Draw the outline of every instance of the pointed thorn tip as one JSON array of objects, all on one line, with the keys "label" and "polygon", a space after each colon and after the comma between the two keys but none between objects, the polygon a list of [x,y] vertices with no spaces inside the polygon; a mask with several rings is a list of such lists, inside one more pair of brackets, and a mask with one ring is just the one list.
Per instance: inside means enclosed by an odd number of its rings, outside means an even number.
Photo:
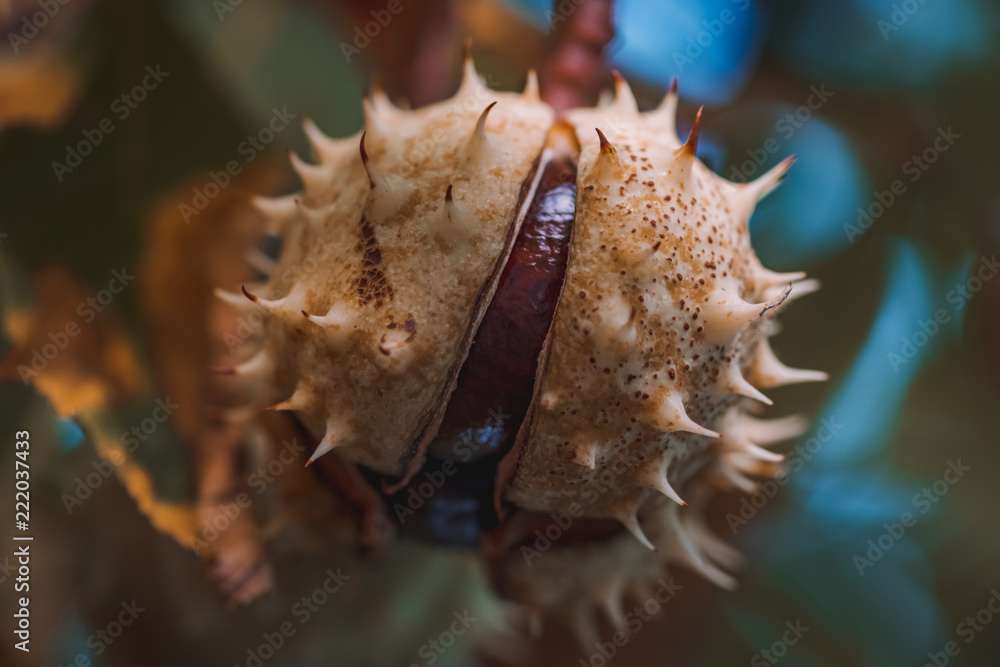
[{"label": "pointed thorn tip", "polygon": [[600,141],[600,154],[608,156],[615,156],[617,153],[613,145],[599,128],[595,128]]},{"label": "pointed thorn tip", "polygon": [[684,147],[691,156],[695,156],[697,151],[700,131],[700,123],[704,105],[698,109],[687,140]]}]

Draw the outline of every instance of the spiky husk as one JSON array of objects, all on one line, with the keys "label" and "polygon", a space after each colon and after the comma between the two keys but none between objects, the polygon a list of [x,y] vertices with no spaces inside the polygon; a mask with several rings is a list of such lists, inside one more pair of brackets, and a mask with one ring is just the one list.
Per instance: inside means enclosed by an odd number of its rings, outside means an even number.
[{"label": "spiky husk", "polygon": [[406,478],[419,468],[425,447],[435,435],[456,378],[518,230],[535,169],[553,113],[531,90],[525,95],[487,91],[470,66],[460,91],[450,100],[415,111],[396,109],[378,90],[366,104],[365,134],[338,141],[328,139],[314,127],[307,127],[320,164],[311,166],[293,157],[293,163],[305,186],[302,195],[258,202],[285,241],[281,258],[268,284],[223,297],[238,307],[265,309],[269,317],[263,342],[252,358],[234,370],[238,374],[261,378],[261,401],[279,401],[273,409],[296,410],[321,440],[313,459],[337,447],[348,458],[392,478]]},{"label": "spiky husk", "polygon": [[[675,134],[676,88],[652,112],[640,113],[630,90],[619,76],[613,103],[568,113],[580,147],[576,213],[562,293],[539,362],[533,398],[515,444],[498,472],[497,507],[616,519],[632,534],[553,550],[538,568],[503,559],[502,592],[539,613],[552,612],[586,632],[583,609],[601,606],[615,624],[622,591],[640,588],[669,562],[692,568],[722,587],[731,588],[739,555],[707,530],[702,514],[714,486],[753,491],[756,477],[774,474],[782,457],[762,447],[802,432],[802,419],[763,421],[749,415],[750,407],[771,403],[761,389],[826,378],[824,373],[786,368],[767,344],[775,316],[790,300],[817,288],[800,273],[780,274],[764,269],[751,248],[747,224],[755,205],[781,181],[792,160],[786,160],[751,184],[735,184],[716,176],[696,158],[701,111],[683,144]],[[533,77],[524,95],[487,91],[468,62],[462,87],[453,99],[415,111],[396,110],[379,90],[365,103],[366,133],[334,142],[307,124],[319,165],[292,160],[306,187],[302,195],[257,203],[284,241],[284,251],[268,285],[222,297],[241,308],[263,307],[271,317],[257,353],[234,372],[261,378],[259,401],[281,400],[274,409],[295,410],[322,440],[312,458],[332,451],[403,482],[419,469],[530,201],[553,113],[538,99]]]},{"label": "spiky husk", "polygon": [[783,176],[790,160],[751,184],[733,184],[714,174],[695,157],[701,112],[684,144],[674,134],[675,92],[669,93],[658,109],[641,114],[627,85],[619,78],[614,103],[601,108],[574,110],[568,116],[582,142],[576,217],[565,282],[538,375],[535,397],[516,446],[504,462],[503,500],[537,511],[582,511],[582,516],[615,518],[652,549],[636,515],[657,493],[684,505],[682,488],[691,476],[707,464],[723,467],[720,473],[746,486],[746,473],[779,457],[756,446],[741,426],[748,403],[771,403],[747,378],[767,378],[766,386],[823,378],[823,373],[777,373],[766,342],[771,319],[795,292],[804,274],[776,274],[762,267],[751,248],[747,224],[755,205]]}]

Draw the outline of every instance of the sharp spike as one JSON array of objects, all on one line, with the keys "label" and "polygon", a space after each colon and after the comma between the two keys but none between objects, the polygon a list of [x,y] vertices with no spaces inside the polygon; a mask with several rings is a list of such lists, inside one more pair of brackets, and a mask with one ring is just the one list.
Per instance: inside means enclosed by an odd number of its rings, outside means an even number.
[{"label": "sharp spike", "polygon": [[600,146],[600,152],[602,156],[617,157],[617,152],[613,145],[608,140],[603,132],[599,128],[595,128],[599,138]]},{"label": "sharp spike", "polygon": [[309,115],[302,119],[302,128],[308,139],[313,143],[319,143],[329,138],[318,128],[318,126]]},{"label": "sharp spike", "polygon": [[642,485],[659,492],[681,506],[687,506],[688,502],[684,501],[670,483],[660,462],[655,462],[642,469],[637,480]]},{"label": "sharp spike", "polygon": [[696,514],[690,511],[691,518],[684,523],[689,533],[692,542],[698,550],[720,565],[733,571],[740,568],[745,564],[745,557],[735,548],[714,534],[703,520]]},{"label": "sharp spike", "polygon": [[738,364],[733,363],[722,377],[725,391],[756,400],[770,406],[773,405],[773,401],[765,395],[752,384],[744,377]]},{"label": "sharp spike", "polygon": [[670,516],[672,524],[680,549],[674,552],[684,564],[725,590],[734,590],[738,582],[731,576],[704,558],[680,521],[676,506],[672,506],[673,512]]},{"label": "sharp spike", "polygon": [[306,206],[304,202],[300,199],[298,203],[300,213],[313,228],[322,229],[329,216],[337,210],[337,204],[332,204],[322,208],[311,208]]},{"label": "sharp spike", "polygon": [[774,354],[767,339],[762,339],[758,345],[751,374],[755,383],[764,388],[776,387],[800,383],[826,381],[829,377],[827,373],[821,371],[790,368],[782,363]]},{"label": "sharp spike", "polygon": [[762,420],[743,414],[740,418],[741,428],[752,441],[759,444],[771,444],[780,442],[800,436],[808,430],[809,422],[804,416],[794,415],[782,418],[769,420]]},{"label": "sharp spike", "polygon": [[674,394],[667,394],[662,401],[654,418],[657,427],[666,432],[683,431],[718,439],[719,434],[700,425],[693,421],[687,414],[681,398]]},{"label": "sharp spike", "polygon": [[677,138],[676,131],[676,115],[678,103],[677,90],[677,80],[675,77],[669,90],[665,95],[659,106],[648,113],[651,117],[655,117],[658,123],[669,129],[675,139]]},{"label": "sharp spike", "polygon": [[700,308],[704,322],[704,332],[706,337],[710,342],[717,343],[729,342],[745,327],[763,315],[770,306],[769,304],[755,304],[747,302],[737,296],[718,288],[708,296]]},{"label": "sharp spike", "polygon": [[344,444],[336,424],[333,420],[329,420],[327,424],[326,431],[323,438],[314,451],[308,460],[305,465],[309,466],[319,458],[339,446]]},{"label": "sharp spike", "polygon": [[784,456],[780,454],[766,450],[754,443],[749,435],[744,422],[745,413],[735,408],[729,411],[723,420],[722,435],[722,447],[725,452],[735,452],[748,455],[762,461],[777,462],[784,460]]},{"label": "sharp spike", "polygon": [[773,168],[757,179],[742,186],[747,192],[754,202],[760,201],[776,188],[785,178],[789,169],[798,157],[793,155],[786,158]]},{"label": "sharp spike", "polygon": [[309,389],[302,383],[300,383],[289,398],[267,408],[268,411],[282,411],[305,410],[309,407],[312,399],[312,395]]},{"label": "sharp spike", "polygon": [[806,276],[806,272],[792,272],[782,273],[771,271],[761,265],[758,264],[751,269],[750,282],[755,286],[755,292],[759,295],[763,295],[767,291],[777,287],[781,288],[786,287],[790,283],[804,279]]},{"label": "sharp spike", "polygon": [[650,541],[643,531],[634,512],[630,513],[624,512],[619,516],[615,517],[642,545],[652,551],[656,551],[656,548]]},{"label": "sharp spike", "polygon": [[303,121],[302,126],[315,155],[322,165],[330,162],[343,152],[343,143],[335,140],[323,133],[312,119],[307,117]]},{"label": "sharp spike", "polygon": [[215,296],[224,302],[242,312],[250,312],[256,307],[253,299],[248,300],[246,289],[242,294],[225,291],[217,287],[213,292]]},{"label": "sharp spike", "polygon": [[720,478],[733,487],[748,494],[752,494],[756,492],[759,487],[753,480],[749,479],[741,474],[734,468],[727,464],[720,462],[717,467],[716,471]]},{"label": "sharp spike", "polygon": [[299,195],[289,195],[284,197],[270,198],[258,196],[251,197],[250,204],[267,220],[269,230],[273,233],[280,233],[296,216],[298,209],[296,202]]},{"label": "sharp spike", "polygon": [[770,462],[781,462],[785,460],[785,455],[767,450],[751,442],[745,442],[741,452],[746,454],[759,460]]},{"label": "sharp spike", "polygon": [[244,286],[242,288],[243,292],[246,296],[250,300],[273,314],[301,311],[305,294],[305,287],[301,284],[293,287],[291,291],[285,296],[274,300],[264,299],[252,293]]},{"label": "sharp spike", "polygon": [[615,84],[615,97],[613,105],[616,112],[624,114],[634,114],[638,113],[638,107],[634,96],[627,82],[617,70],[613,70],[612,74]]},{"label": "sharp spike", "polygon": [[703,106],[698,109],[687,140],[682,147],[682,151],[691,157],[695,157],[696,156],[700,130],[700,124],[702,113],[704,108]]},{"label": "sharp spike", "polygon": [[729,465],[738,471],[748,475],[759,476],[766,476],[766,472],[767,468],[763,466],[763,463],[772,463],[764,461],[745,452],[737,451],[731,451],[723,454],[721,458],[723,465]]},{"label": "sharp spike", "polygon": [[385,136],[392,119],[386,117],[386,109],[384,105],[376,103],[367,92],[362,95],[362,107],[365,132],[370,132],[376,137]]},{"label": "sharp spike", "polygon": [[613,173],[620,171],[622,166],[618,156],[617,151],[612,143],[610,143],[605,135],[599,128],[595,128],[599,138],[600,146],[600,151],[595,166],[596,169],[606,169]]},{"label": "sharp spike", "polygon": [[525,99],[532,102],[540,101],[539,84],[537,74],[534,69],[529,69],[527,75],[526,84],[522,94]]},{"label": "sharp spike", "polygon": [[319,316],[311,314],[304,310],[301,311],[303,316],[310,321],[324,328],[345,333],[350,329],[354,319],[353,314],[346,308],[335,303],[330,306],[325,315]]},{"label": "sharp spike", "polygon": [[488,115],[497,102],[495,101],[488,104],[479,117],[473,132],[467,144],[467,154],[472,157],[477,157],[481,155],[483,151],[489,147],[489,141],[486,132],[486,126]]},{"label": "sharp spike", "polygon": [[245,297],[252,302],[256,304],[260,302],[259,298],[255,295],[248,291],[244,284],[241,289]]},{"label": "sharp spike", "polygon": [[480,79],[477,73],[472,55],[471,39],[467,39],[464,45],[463,68],[463,75],[461,84],[455,98],[459,98],[469,96],[474,96],[478,97],[484,94],[487,90]]},{"label": "sharp spike", "polygon": [[821,286],[820,280],[812,279],[808,279],[795,282],[775,285],[765,290],[762,295],[764,300],[772,300],[779,297],[782,291],[787,291],[790,287],[791,289],[786,301],[791,302],[815,292],[819,290]]},{"label": "sharp spike", "polygon": [[331,184],[330,174],[326,168],[320,165],[315,165],[304,162],[296,153],[289,151],[289,160],[294,170],[303,184],[306,193],[314,194],[320,192],[327,186]]},{"label": "sharp spike", "polygon": [[380,71],[372,74],[369,86],[370,90],[370,98],[374,113],[381,115],[387,115],[398,111],[397,107],[394,105],[386,93],[384,87],[383,77]]},{"label": "sharp spike", "polygon": [[459,207],[455,200],[454,195],[453,184],[449,184],[445,193],[443,209],[441,215],[443,220],[439,223],[435,223],[434,218],[427,218],[428,230],[440,232],[453,242],[462,237],[453,234],[465,230],[465,220]]}]

